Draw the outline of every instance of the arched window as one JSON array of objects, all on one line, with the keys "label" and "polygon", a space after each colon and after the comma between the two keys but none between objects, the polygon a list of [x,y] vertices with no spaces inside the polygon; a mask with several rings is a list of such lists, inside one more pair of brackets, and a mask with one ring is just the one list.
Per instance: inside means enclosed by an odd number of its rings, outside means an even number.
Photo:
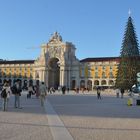
[{"label": "arched window", "polygon": [[113,86],[114,85],[114,81],[113,80],[109,80],[108,84]]},{"label": "arched window", "polygon": [[39,79],[39,74],[38,70],[35,74],[35,78],[38,79]]},{"label": "arched window", "polygon": [[101,85],[106,85],[106,80],[102,80],[101,83]]},{"label": "arched window", "polygon": [[94,83],[95,86],[99,85],[99,81],[97,80],[95,80]]}]

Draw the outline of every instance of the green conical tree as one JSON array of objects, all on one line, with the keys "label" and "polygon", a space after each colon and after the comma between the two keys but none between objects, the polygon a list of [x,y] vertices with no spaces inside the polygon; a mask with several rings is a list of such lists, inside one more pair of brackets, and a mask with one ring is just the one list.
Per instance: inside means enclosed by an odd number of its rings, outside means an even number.
[{"label": "green conical tree", "polygon": [[123,41],[120,54],[120,62],[118,66],[118,70],[116,80],[116,87],[120,88],[129,89],[135,84],[137,83],[137,79],[136,75],[139,70],[139,46],[138,42],[134,28],[133,22],[131,16],[130,16],[127,23],[126,30],[125,32]]}]

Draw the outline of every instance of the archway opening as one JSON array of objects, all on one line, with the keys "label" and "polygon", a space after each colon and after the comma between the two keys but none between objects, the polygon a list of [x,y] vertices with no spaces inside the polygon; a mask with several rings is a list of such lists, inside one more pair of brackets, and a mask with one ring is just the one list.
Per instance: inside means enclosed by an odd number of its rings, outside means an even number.
[{"label": "archway opening", "polygon": [[95,80],[94,83],[95,86],[98,86],[99,85],[99,81],[97,80]]},{"label": "archway opening", "polygon": [[109,80],[108,84],[110,85],[108,86],[114,86],[114,81],[113,80]]},{"label": "archway opening", "polygon": [[58,64],[59,60],[60,59],[55,58],[51,58],[49,61],[49,67],[48,80],[48,84],[49,88],[51,87],[55,87],[53,88],[58,89],[59,84],[60,72],[60,68]]},{"label": "archway opening", "polygon": [[105,86],[106,84],[106,80],[102,80],[101,83],[101,85]]}]

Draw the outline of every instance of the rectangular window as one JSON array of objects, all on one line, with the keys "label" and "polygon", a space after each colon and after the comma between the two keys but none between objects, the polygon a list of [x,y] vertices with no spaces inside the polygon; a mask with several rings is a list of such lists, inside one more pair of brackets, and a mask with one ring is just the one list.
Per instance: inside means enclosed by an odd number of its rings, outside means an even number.
[{"label": "rectangular window", "polygon": [[106,67],[104,66],[102,68],[104,71]]},{"label": "rectangular window", "polygon": [[110,78],[114,78],[113,74],[114,73],[110,72]]},{"label": "rectangular window", "polygon": [[95,72],[95,78],[98,78],[98,72]]}]

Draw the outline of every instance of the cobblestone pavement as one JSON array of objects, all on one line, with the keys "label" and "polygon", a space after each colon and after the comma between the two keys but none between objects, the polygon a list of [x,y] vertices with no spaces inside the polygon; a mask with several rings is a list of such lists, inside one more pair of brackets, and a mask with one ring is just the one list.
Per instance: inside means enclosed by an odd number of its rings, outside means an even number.
[{"label": "cobblestone pavement", "polygon": [[[47,96],[47,100],[53,108],[57,114],[46,114],[46,110],[40,106],[40,100],[35,98],[30,99],[26,99],[26,95],[22,95],[21,102],[23,109],[16,109],[13,107],[14,101],[13,95],[10,100],[9,108],[7,112],[3,112],[1,108],[0,109],[0,140],[53,140],[52,132],[50,128],[54,127],[61,128],[64,126],[55,125],[51,126],[48,122],[48,119],[50,115],[56,116],[58,115],[66,128],[74,140],[126,140],[124,139],[131,140],[140,140],[140,106],[135,106],[129,107],[126,105],[127,97],[118,99],[110,94],[106,94],[100,101],[96,98],[95,94],[77,94],[70,92],[69,94],[63,95],[60,93],[53,94]],[[57,136],[54,140],[58,140]],[[0,105],[1,107],[1,99],[0,101]]]},{"label": "cobblestone pavement", "polygon": [[57,94],[53,95],[49,95],[48,98],[49,101],[57,113],[72,136],[74,140],[140,140],[140,106],[135,105],[129,108],[126,104],[127,99],[126,95],[125,98],[121,99],[120,97],[118,100],[115,96],[111,96],[107,95],[103,97],[102,96],[102,100],[98,100],[95,95],[88,94],[80,95],[82,94],[72,95],[74,94],[60,95]]},{"label": "cobblestone pavement", "polygon": [[[9,107],[8,111],[4,112],[3,112],[1,107],[0,109],[0,140],[51,140],[53,139],[51,133],[48,123],[44,108],[43,109],[40,105],[39,99],[36,99],[35,97],[32,99],[26,99],[26,95],[22,95],[21,102],[22,109],[16,109],[12,106],[14,106],[14,99],[13,95],[10,99]],[[0,108],[1,106],[1,98],[0,100]]]}]

